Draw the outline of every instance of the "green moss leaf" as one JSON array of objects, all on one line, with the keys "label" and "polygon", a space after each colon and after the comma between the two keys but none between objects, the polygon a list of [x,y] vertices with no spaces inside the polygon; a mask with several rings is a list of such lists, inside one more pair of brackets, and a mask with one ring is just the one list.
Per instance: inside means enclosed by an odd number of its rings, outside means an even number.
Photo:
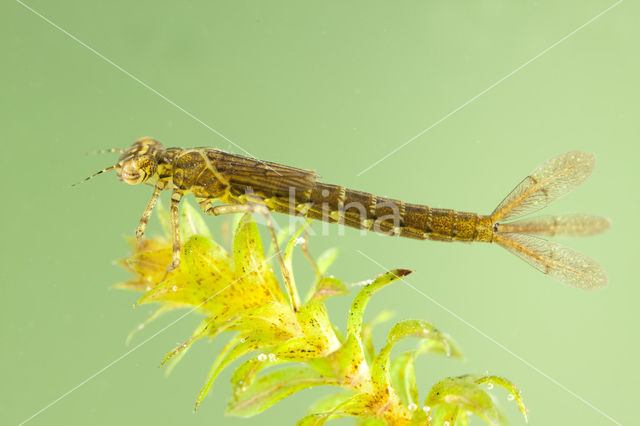
[{"label": "green moss leaf", "polygon": [[424,405],[434,411],[433,417],[437,416],[444,421],[448,421],[453,426],[462,416],[466,416],[466,412],[471,413],[481,418],[486,422],[492,425],[500,424],[504,422],[504,418],[491,396],[470,376],[461,376],[463,377],[448,378],[437,383],[430,391],[425,401]]},{"label": "green moss leaf", "polygon": [[447,424],[453,426],[468,426],[468,416],[465,410],[457,405],[446,405],[446,404],[438,407],[430,413],[430,424],[435,425],[445,425]]},{"label": "green moss leaf", "polygon": [[[418,337],[438,341],[439,343],[448,347],[448,342],[444,335],[431,324],[425,321],[417,320],[405,320],[394,325],[390,331],[385,346],[376,357],[372,365],[372,377],[374,385],[377,389],[382,390],[387,389],[391,387],[391,378],[389,365],[390,363],[390,354],[393,346],[403,339],[409,337]],[[408,390],[409,394],[413,393],[413,384],[410,383],[411,389]]]},{"label": "green moss leaf", "polygon": [[335,383],[332,379],[321,375],[316,371],[308,367],[291,367],[271,373],[259,378],[243,392],[238,393],[228,406],[227,410],[227,414],[244,417],[248,417],[253,416],[263,411],[284,398],[296,392],[306,388],[322,385],[331,385]]},{"label": "green moss leaf", "polygon": [[386,423],[380,420],[372,418],[367,418],[369,419],[360,419],[356,420],[356,425],[361,426],[386,426]]},{"label": "green moss leaf", "polygon": [[373,406],[372,401],[372,396],[365,393],[359,393],[346,400],[331,411],[318,413],[313,413],[303,418],[297,422],[296,426],[320,426],[325,424],[327,420],[337,418],[345,417],[368,418],[375,417],[375,414],[371,412],[370,407]]},{"label": "green moss leaf", "polygon": [[319,280],[311,290],[307,300],[324,300],[330,297],[346,294],[348,293],[348,289],[344,283],[344,282],[334,277],[324,277]]},{"label": "green moss leaf", "polygon": [[360,340],[361,336],[364,312],[370,298],[374,294],[379,290],[400,278],[411,273],[411,271],[404,269],[397,269],[381,275],[372,282],[362,288],[353,301],[349,314],[347,330],[348,334],[354,335]]},{"label": "green moss leaf", "polygon": [[[202,401],[209,391],[219,373],[228,363],[242,355],[242,354],[235,356],[230,356],[231,349],[237,348],[237,344],[243,339],[240,335],[236,335],[229,340],[229,342],[225,345],[217,356],[209,372],[206,383],[201,389],[197,397],[194,410],[197,410]],[[232,357],[231,361],[226,360]]]},{"label": "green moss leaf", "polygon": [[302,329],[302,333],[307,337],[313,338],[317,342],[315,346],[323,348],[321,351],[332,352],[340,346],[340,342],[333,332],[333,328],[324,304],[320,301],[312,300],[302,306],[296,315],[298,323]]},{"label": "green moss leaf", "polygon": [[335,377],[342,383],[349,384],[352,389],[361,390],[363,387],[369,389],[370,385],[369,368],[365,360],[359,340],[354,335],[348,335],[347,339],[342,344],[339,349],[331,353],[324,357],[309,360],[309,363],[324,374],[330,376]]},{"label": "green moss leaf", "polygon": [[394,313],[388,310],[384,310],[379,313],[376,317],[370,321],[364,323],[362,329],[362,340],[366,358],[367,362],[371,363],[375,357],[375,349],[372,337],[373,330],[376,325],[383,323],[389,320],[393,317]]},{"label": "green moss leaf", "polygon": [[[166,279],[144,294],[137,304],[156,302],[169,302],[200,307],[206,310],[208,304],[235,281],[235,275],[231,265],[231,258],[220,247],[203,237],[194,234],[182,247],[182,260],[179,268],[166,275],[166,264],[164,264]],[[217,299],[214,303],[209,305],[214,313],[218,311],[221,305]]]},{"label": "green moss leaf", "polygon": [[133,246],[134,253],[123,260],[119,261],[119,264],[137,276],[134,279],[121,283],[115,285],[115,288],[139,291],[149,291],[166,276],[166,266],[171,263],[171,249],[166,241],[144,239],[139,242],[135,242]]},{"label": "green moss leaf", "polygon": [[[228,365],[237,359],[247,354],[272,345],[273,343],[271,336],[259,335],[253,335],[246,337],[237,334],[223,349],[214,362],[210,370],[207,380],[197,397],[195,406],[196,410],[209,391],[215,380],[221,371],[225,369]],[[267,360],[266,354],[264,360]]]},{"label": "green moss leaf", "polygon": [[213,239],[209,229],[206,224],[204,218],[197,209],[192,206],[188,201],[182,203],[180,223],[182,238],[187,239],[194,235],[199,235],[204,237],[213,242]]},{"label": "green moss leaf", "polygon": [[410,351],[401,354],[392,361],[390,374],[392,386],[393,386],[401,400],[407,407],[419,404],[419,399],[417,386],[415,378],[415,371],[414,367],[415,361],[415,351]]},{"label": "green moss leaf", "polygon": [[205,320],[198,326],[190,339],[181,345],[177,347],[167,354],[159,366],[162,366],[179,355],[183,355],[190,347],[194,342],[205,334],[208,328],[211,324],[211,320]]},{"label": "green moss leaf", "polygon": [[441,354],[462,359],[462,355],[456,344],[450,336],[443,332],[439,332],[439,338],[435,339],[431,338],[427,338],[421,339],[415,350],[405,352],[394,358],[391,364],[391,382],[394,388],[405,405],[409,407],[419,405],[419,400],[414,367],[416,358],[420,355],[425,354]]},{"label": "green moss leaf", "polygon": [[330,412],[343,403],[355,395],[352,391],[341,391],[339,392],[333,393],[325,396],[317,400],[309,407],[308,412],[309,414],[318,413]]},{"label": "green moss leaf", "polygon": [[468,376],[474,379],[476,383],[481,384],[485,384],[488,388],[492,388],[494,386],[498,386],[502,387],[508,391],[510,395],[509,399],[515,400],[520,410],[524,417],[525,421],[528,421],[527,416],[527,411],[522,398],[520,389],[513,383],[505,378],[497,376]]},{"label": "green moss leaf", "polygon": [[284,297],[269,262],[265,259],[261,240],[257,227],[250,214],[245,214],[240,221],[234,240],[233,257],[236,274],[239,276],[238,280],[241,281],[241,287],[248,291],[261,292],[265,292],[270,299],[284,302]]},{"label": "green moss leaf", "polygon": [[182,307],[183,305],[166,303],[162,305],[152,313],[149,317],[130,332],[126,339],[126,343],[124,343],[128,345],[136,334],[143,329],[150,323],[165,313],[178,308]]},{"label": "green moss leaf", "polygon": [[324,275],[329,268],[334,262],[339,254],[339,250],[336,248],[329,248],[319,255],[316,261],[316,265],[320,274]]}]

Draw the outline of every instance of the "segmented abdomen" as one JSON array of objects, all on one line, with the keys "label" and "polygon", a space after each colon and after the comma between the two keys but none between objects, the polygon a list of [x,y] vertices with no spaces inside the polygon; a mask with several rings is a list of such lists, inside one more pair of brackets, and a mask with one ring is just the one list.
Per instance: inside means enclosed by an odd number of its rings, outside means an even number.
[{"label": "segmented abdomen", "polygon": [[478,240],[487,241],[486,228],[490,229],[490,218],[472,213],[460,212],[453,210],[432,208],[422,205],[411,204],[335,185],[315,183],[310,191],[302,194],[295,194],[295,202],[287,197],[273,197],[268,204],[271,209],[278,212],[303,216],[332,223],[340,223],[355,228],[369,230],[389,235],[396,235],[417,239],[431,239],[445,241],[471,241]]}]

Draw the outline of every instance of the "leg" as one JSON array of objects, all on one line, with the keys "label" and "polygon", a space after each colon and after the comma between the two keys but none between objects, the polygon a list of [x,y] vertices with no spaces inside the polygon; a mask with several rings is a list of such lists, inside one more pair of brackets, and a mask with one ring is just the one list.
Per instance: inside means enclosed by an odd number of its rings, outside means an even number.
[{"label": "leg", "polygon": [[207,214],[216,216],[224,214],[247,213],[257,213],[263,215],[266,219],[273,243],[277,254],[286,288],[290,296],[292,305],[295,312],[299,311],[300,301],[297,292],[290,275],[289,270],[285,265],[280,248],[278,244],[276,235],[269,210],[265,205],[256,203],[236,204],[213,206],[210,200],[203,199],[199,201],[200,208]]},{"label": "leg", "polygon": [[167,273],[177,268],[180,264],[180,258],[181,252],[179,216],[179,205],[183,194],[174,188],[171,196],[170,203],[171,228],[172,232],[172,262],[167,269]]},{"label": "leg", "polygon": [[150,217],[153,210],[157,202],[160,193],[162,189],[159,185],[154,188],[154,191],[146,206],[137,228],[136,233],[136,237],[139,241],[142,237],[144,233]]}]

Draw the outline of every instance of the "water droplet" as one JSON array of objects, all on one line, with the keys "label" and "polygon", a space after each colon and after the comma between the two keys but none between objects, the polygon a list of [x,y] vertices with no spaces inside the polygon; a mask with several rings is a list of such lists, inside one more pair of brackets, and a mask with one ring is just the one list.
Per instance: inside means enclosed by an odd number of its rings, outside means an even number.
[{"label": "water droplet", "polygon": [[410,403],[412,404],[409,404],[407,408],[408,408],[409,411],[415,411],[417,409],[417,405],[414,403]]},{"label": "water droplet", "polygon": [[148,286],[144,289],[147,291],[148,291],[152,288],[149,286]]},{"label": "water droplet", "polygon": [[240,341],[240,343],[245,343],[245,339],[243,337]]},{"label": "water droplet", "polygon": [[246,385],[245,387],[244,385],[241,389],[242,392],[245,392],[247,389]]},{"label": "water droplet", "polygon": [[142,323],[138,325],[138,330],[140,330],[144,328],[144,324]]},{"label": "water droplet", "polygon": [[277,359],[275,355],[276,354],[270,353],[268,356],[269,361],[271,362],[275,362]]},{"label": "water droplet", "polygon": [[511,401],[515,399],[514,395],[510,394],[507,397],[508,400]]},{"label": "water droplet", "polygon": [[487,389],[491,390],[492,389],[494,388],[494,385],[491,383],[487,383]]},{"label": "water droplet", "polygon": [[304,243],[305,239],[301,237],[300,237],[296,238],[296,239],[294,243],[296,245],[302,245],[300,244]]},{"label": "water droplet", "polygon": [[261,361],[265,361],[267,359],[267,355],[263,353],[262,353],[258,355],[258,360]]},{"label": "water droplet", "polygon": [[172,289],[173,292],[176,292],[178,288],[176,287],[178,286],[173,286]]},{"label": "water droplet", "polygon": [[422,408],[425,413],[428,413],[431,409],[431,407],[427,406],[425,406]]},{"label": "water droplet", "polygon": [[449,426],[450,424],[450,422],[448,421],[446,421],[442,424],[445,426]]}]

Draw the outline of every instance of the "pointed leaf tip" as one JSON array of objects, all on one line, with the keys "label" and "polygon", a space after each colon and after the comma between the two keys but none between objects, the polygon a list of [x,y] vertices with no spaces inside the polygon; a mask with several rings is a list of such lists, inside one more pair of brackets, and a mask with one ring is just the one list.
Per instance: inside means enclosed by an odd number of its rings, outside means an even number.
[{"label": "pointed leaf tip", "polygon": [[414,271],[407,269],[397,269],[393,271],[392,271],[395,275],[399,277],[403,277],[408,275],[412,273]]}]

